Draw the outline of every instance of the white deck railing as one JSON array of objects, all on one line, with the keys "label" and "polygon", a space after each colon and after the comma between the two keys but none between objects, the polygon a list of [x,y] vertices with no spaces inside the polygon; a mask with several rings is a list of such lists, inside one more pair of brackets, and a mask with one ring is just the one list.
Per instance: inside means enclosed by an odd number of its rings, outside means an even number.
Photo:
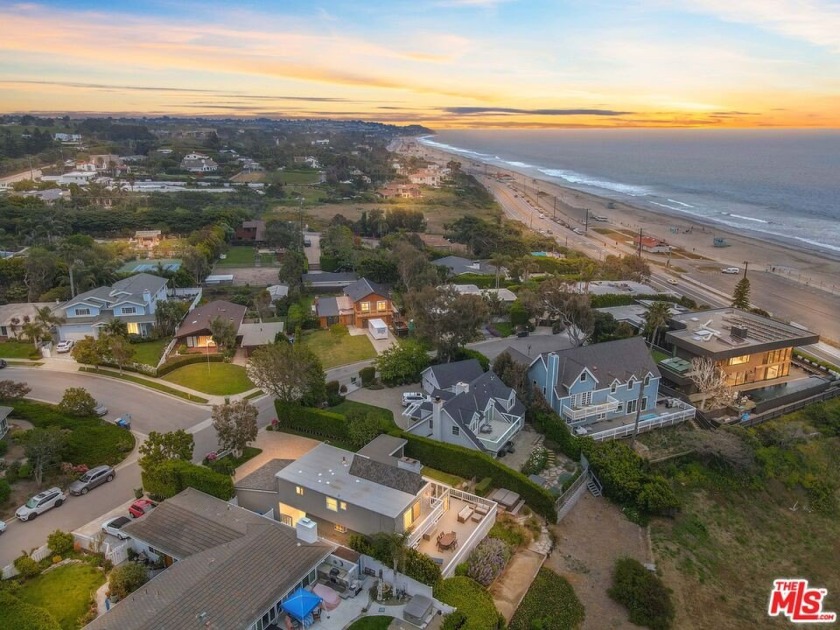
[{"label": "white deck railing", "polygon": [[444,511],[445,498],[448,493],[446,493],[440,497],[437,497],[431,500],[432,510],[419,524],[415,526],[407,542],[407,547],[412,547],[417,544],[425,533],[434,527],[442,516]]},{"label": "white deck railing", "polygon": [[466,559],[479,542],[485,538],[495,523],[496,519],[496,510],[494,509],[488,512],[477,526],[462,544],[459,542],[458,547],[450,560],[441,569],[442,577],[447,578],[452,576],[458,564],[466,560]]},{"label": "white deck railing", "polygon": [[496,451],[514,436],[522,428],[522,421],[520,420],[509,425],[509,428],[504,433],[494,440],[486,437],[482,437],[480,433],[476,434],[479,439],[489,450]]},{"label": "white deck railing", "polygon": [[609,396],[607,402],[603,403],[588,405],[580,407],[570,407],[566,405],[562,405],[562,412],[564,416],[572,421],[578,421],[596,415],[609,413],[615,411],[621,402]]},{"label": "white deck railing", "polygon": [[[657,428],[677,424],[686,420],[694,418],[695,414],[694,406],[678,411],[645,420],[639,422],[638,429],[639,434]],[[601,441],[626,437],[634,433],[634,423],[623,426],[592,433],[588,436],[597,441]]]}]

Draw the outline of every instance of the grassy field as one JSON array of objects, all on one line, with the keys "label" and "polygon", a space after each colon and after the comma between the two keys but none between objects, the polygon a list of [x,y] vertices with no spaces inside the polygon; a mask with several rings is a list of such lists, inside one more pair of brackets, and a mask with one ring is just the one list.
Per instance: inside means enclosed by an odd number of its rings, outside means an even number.
[{"label": "grassy field", "polygon": [[376,357],[376,353],[367,335],[352,336],[348,335],[337,336],[326,330],[304,332],[303,343],[313,351],[320,359],[325,369],[357,362]]},{"label": "grassy field", "polygon": [[63,630],[74,630],[79,627],[77,621],[88,609],[90,598],[105,580],[104,573],[87,564],[68,564],[41,575],[24,583],[16,595],[21,601],[47,610],[58,622]]},{"label": "grassy field", "polygon": [[286,170],[284,171],[277,171],[266,174],[266,181],[273,183],[280,183],[286,186],[305,185],[310,185],[319,183],[320,179],[320,173],[315,170]]},{"label": "grassy field", "polygon": [[28,342],[8,341],[0,342],[0,358],[10,358],[27,359],[31,353],[35,351],[34,345]]},{"label": "grassy field", "polygon": [[516,611],[509,625],[509,630],[529,630],[533,628],[540,628],[544,630],[562,630],[580,627],[585,617],[584,608],[567,579],[543,567],[539,572]]},{"label": "grassy field", "polygon": [[[836,455],[840,442],[836,426],[840,417],[840,400],[824,406],[826,419],[820,422],[816,406],[748,430],[736,428],[711,432],[695,431],[696,436],[674,431],[675,451],[691,445],[695,454],[659,465],[683,499],[683,509],[672,519],[655,519],[650,526],[658,566],[667,586],[673,590],[677,613],[675,628],[750,628],[789,627],[788,621],[768,618],[766,611],[773,580],[784,577],[804,577],[815,587],[828,589],[823,610],[840,611],[840,574],[837,570],[837,559],[840,555],[840,521],[836,518],[840,477]],[[667,432],[663,431],[657,447],[668,447]]]},{"label": "grassy field", "polygon": [[170,339],[163,339],[133,344],[132,347],[135,351],[133,359],[135,362],[144,364],[152,367],[156,367],[162,355],[164,350],[170,341]]},{"label": "grassy field", "polygon": [[421,474],[430,478],[441,482],[453,487],[458,487],[464,480],[463,478],[426,466],[421,469]]},{"label": "grassy field", "polygon": [[393,620],[393,617],[387,616],[367,616],[359,619],[351,624],[348,628],[348,630],[387,630],[390,624]]},{"label": "grassy field", "polygon": [[226,267],[245,266],[253,265],[255,260],[256,252],[255,248],[250,246],[231,246],[226,253],[226,259],[217,261],[216,266]]},{"label": "grassy field", "polygon": [[202,403],[208,403],[207,399],[181,391],[177,389],[166,386],[156,380],[133,375],[127,373],[119,374],[118,372],[103,369],[97,370],[87,367],[83,367],[78,371],[98,374],[110,378],[115,378],[139,384],[143,386],[188,400],[192,402]]},{"label": "grassy field", "polygon": [[383,421],[383,424],[393,425],[394,421],[393,412],[384,408],[348,400],[330,408],[329,411],[345,415],[352,410],[356,410],[375,415]]},{"label": "grassy field", "polygon": [[196,390],[210,395],[233,395],[252,389],[254,386],[247,377],[244,367],[227,363],[200,363],[185,366],[177,369],[161,378],[163,380]]}]

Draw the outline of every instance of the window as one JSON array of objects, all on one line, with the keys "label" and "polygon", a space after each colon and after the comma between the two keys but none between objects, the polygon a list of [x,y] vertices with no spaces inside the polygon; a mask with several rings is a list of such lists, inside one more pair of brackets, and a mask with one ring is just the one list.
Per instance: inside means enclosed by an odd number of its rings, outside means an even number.
[{"label": "window", "polygon": [[636,378],[632,377],[628,380],[628,390],[633,390],[635,386],[636,382]]},{"label": "window", "polygon": [[634,399],[635,400],[631,400],[627,401],[627,408],[626,413],[629,414],[635,413],[637,405],[637,401]]},{"label": "window", "polygon": [[457,426],[453,426],[452,429],[452,435],[454,436],[458,436],[460,433],[460,428]]},{"label": "window", "polygon": [[131,315],[136,314],[136,307],[131,306],[133,307],[123,307],[121,312],[125,315]]},{"label": "window", "polygon": [[642,399],[642,403],[641,410],[643,411],[647,409],[648,407],[648,399],[647,397],[643,397]]},{"label": "window", "polygon": [[76,307],[75,312],[76,316],[86,316],[90,315],[90,309],[88,308],[80,308]]},{"label": "window", "polygon": [[339,501],[339,506],[341,510],[346,511],[347,509],[347,503],[343,501]]},{"label": "window", "polygon": [[299,486],[296,486],[295,491],[297,495],[301,496],[304,494],[304,490],[303,487]]},{"label": "window", "polygon": [[585,371],[581,373],[580,377],[580,381],[582,382],[586,380],[587,376]]},{"label": "window", "polygon": [[616,393],[617,387],[617,381],[613,381],[613,382],[610,387],[610,393],[612,394]]},{"label": "window", "polygon": [[334,526],[335,531],[339,533],[345,533],[348,531],[346,526],[339,524],[336,523]]},{"label": "window", "polygon": [[370,308],[371,306],[370,302],[363,302],[361,303],[360,304],[360,309],[362,313],[366,313],[370,312]]},{"label": "window", "polygon": [[378,301],[377,302],[377,311],[382,312],[386,311],[387,308],[386,301],[382,300]]},{"label": "window", "polygon": [[419,500],[413,504],[411,508],[406,511],[403,516],[404,518],[404,530],[410,529],[414,523],[418,520],[420,516],[421,508]]},{"label": "window", "polygon": [[647,387],[650,383],[651,378],[649,374],[645,376],[644,381],[644,386]]},{"label": "window", "polygon": [[750,355],[744,355],[730,358],[727,364],[731,366],[736,365],[741,365],[749,362],[750,358]]},{"label": "window", "polygon": [[331,511],[336,512],[338,511],[338,501],[334,498],[326,497],[326,508]]},{"label": "window", "polygon": [[433,419],[430,418],[429,421],[429,428],[432,429],[433,429]]}]

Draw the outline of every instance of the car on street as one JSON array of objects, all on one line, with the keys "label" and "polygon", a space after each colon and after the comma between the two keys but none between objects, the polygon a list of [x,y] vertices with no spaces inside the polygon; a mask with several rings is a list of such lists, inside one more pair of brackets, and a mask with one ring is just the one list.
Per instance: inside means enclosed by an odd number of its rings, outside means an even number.
[{"label": "car on street", "polygon": [[116,537],[121,540],[125,540],[129,538],[128,534],[124,533],[121,529],[128,523],[132,522],[130,518],[124,516],[120,516],[108,520],[103,523],[101,527],[102,531],[108,534]]},{"label": "car on street", "polygon": [[74,345],[74,341],[70,340],[66,340],[58,343],[56,347],[56,353],[67,353],[71,351]]},{"label": "car on street", "polygon": [[0,536],[5,531],[7,526],[5,522],[5,521],[0,520]]},{"label": "car on street", "polygon": [[422,402],[428,399],[427,398],[426,395],[420,392],[406,392],[402,394],[402,406],[405,407],[418,402]]},{"label": "car on street", "polygon": [[740,269],[737,267],[729,267],[721,269],[721,273],[728,274],[736,274],[740,273]]},{"label": "car on street", "polygon": [[38,493],[16,511],[16,516],[22,521],[27,521],[35,518],[39,515],[54,507],[60,507],[66,499],[66,495],[57,487],[53,487]]},{"label": "car on street", "polygon": [[576,234],[580,235],[584,235],[584,231],[582,229],[575,227],[572,231]]},{"label": "car on street", "polygon": [[101,402],[97,401],[94,409],[94,413],[98,416],[104,416],[108,414],[108,408]]},{"label": "car on street", "polygon": [[107,482],[112,481],[115,477],[115,470],[110,466],[106,465],[102,465],[89,470],[78,479],[70,484],[69,488],[69,492],[73,495],[77,496],[86,494],[92,489]]},{"label": "car on street", "polygon": [[149,499],[139,499],[132,503],[128,509],[129,515],[133,518],[139,518],[157,506],[157,504]]},{"label": "car on street", "polygon": [[678,283],[678,281],[674,278],[670,277],[666,279],[666,282],[672,285],[677,285]]},{"label": "car on street", "polygon": [[0,369],[7,367],[7,363],[4,359],[0,359]]}]

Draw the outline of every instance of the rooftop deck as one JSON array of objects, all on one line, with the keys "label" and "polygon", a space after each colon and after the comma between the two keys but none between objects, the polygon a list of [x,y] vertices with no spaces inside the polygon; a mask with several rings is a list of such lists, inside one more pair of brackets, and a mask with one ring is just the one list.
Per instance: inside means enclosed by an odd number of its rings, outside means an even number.
[{"label": "rooftop deck", "polygon": [[[664,399],[657,401],[656,407],[641,412],[638,430],[641,433],[654,429],[679,423],[695,417],[695,408],[677,399]],[[596,441],[621,438],[629,436],[633,433],[635,422],[635,413],[586,425],[587,435]]]}]

